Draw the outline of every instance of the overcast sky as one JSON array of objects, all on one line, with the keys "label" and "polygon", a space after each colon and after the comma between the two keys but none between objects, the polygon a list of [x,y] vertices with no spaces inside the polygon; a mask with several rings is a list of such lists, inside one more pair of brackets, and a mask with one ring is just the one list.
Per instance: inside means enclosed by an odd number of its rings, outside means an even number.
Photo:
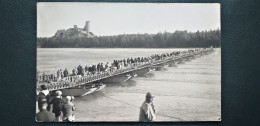
[{"label": "overcast sky", "polygon": [[97,35],[116,35],[126,33],[124,34],[143,33],[155,33],[167,31],[168,32],[173,32],[176,30],[189,30],[187,31],[207,30],[220,28],[220,4],[215,4],[209,3],[205,4],[179,3],[99,3],[77,2],[37,2],[37,37],[50,37],[54,35],[58,29],[66,29],[71,28],[75,25],[78,25],[79,28],[83,28],[86,21],[90,21],[90,31]]}]

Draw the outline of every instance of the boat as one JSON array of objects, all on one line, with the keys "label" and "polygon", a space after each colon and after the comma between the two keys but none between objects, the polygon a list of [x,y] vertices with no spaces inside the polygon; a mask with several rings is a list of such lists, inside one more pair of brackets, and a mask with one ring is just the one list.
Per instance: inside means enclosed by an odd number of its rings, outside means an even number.
[{"label": "boat", "polygon": [[95,87],[97,87],[97,91],[96,89],[95,92],[99,91],[106,87],[106,85],[102,83],[98,84],[96,84]]},{"label": "boat", "polygon": [[183,59],[178,59],[177,62],[177,64],[185,64],[185,60]]},{"label": "boat", "polygon": [[59,90],[62,91],[62,95],[65,96],[76,96],[74,97],[84,96],[90,94],[94,92],[98,89],[95,85],[85,85],[83,86],[78,86],[70,88],[63,89]]},{"label": "boat", "polygon": [[131,77],[127,80],[129,80],[133,78],[139,76],[134,72],[130,72]]},{"label": "boat", "polygon": [[153,70],[149,68],[144,68],[146,69],[141,69],[134,71],[138,76],[145,76],[143,75],[147,74]]},{"label": "boat", "polygon": [[164,67],[164,65],[157,65],[155,66],[152,67],[156,70],[154,71],[161,71]]},{"label": "boat", "polygon": [[191,61],[190,57],[189,57],[185,59],[186,62],[190,62]]},{"label": "boat", "polygon": [[118,75],[110,77],[100,80],[102,83],[122,83],[128,80],[132,77],[130,74],[121,74],[123,75]]},{"label": "boat", "polygon": [[168,62],[168,66],[171,67],[172,67],[176,66],[176,62],[174,61],[170,61],[172,62]]}]

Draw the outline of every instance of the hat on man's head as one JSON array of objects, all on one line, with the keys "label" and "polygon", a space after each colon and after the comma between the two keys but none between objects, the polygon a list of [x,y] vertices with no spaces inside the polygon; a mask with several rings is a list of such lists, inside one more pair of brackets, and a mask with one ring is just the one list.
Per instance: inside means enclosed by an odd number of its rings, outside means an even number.
[{"label": "hat on man's head", "polygon": [[66,96],[67,101],[71,101],[71,96]]},{"label": "hat on man's head", "polygon": [[46,85],[42,85],[40,86],[42,90],[47,90],[47,86]]},{"label": "hat on man's head", "polygon": [[149,91],[146,95],[146,98],[154,98],[154,97]]},{"label": "hat on man's head", "polygon": [[60,91],[56,91],[56,96],[61,96],[62,94],[62,92]]},{"label": "hat on man's head", "polygon": [[43,104],[47,103],[47,99],[44,98],[39,100],[39,104]]}]

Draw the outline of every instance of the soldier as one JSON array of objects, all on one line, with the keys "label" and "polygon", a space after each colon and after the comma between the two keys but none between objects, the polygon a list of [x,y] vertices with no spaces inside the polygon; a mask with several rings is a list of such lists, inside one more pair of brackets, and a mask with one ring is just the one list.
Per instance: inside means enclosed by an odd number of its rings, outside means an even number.
[{"label": "soldier", "polygon": [[60,70],[58,70],[57,73],[57,80],[58,82],[61,78]]},{"label": "soldier", "polygon": [[85,69],[85,74],[89,75],[88,74],[88,68],[86,64]]},{"label": "soldier", "polygon": [[100,73],[101,69],[101,64],[99,62],[97,65],[97,72]]},{"label": "soldier", "polygon": [[61,80],[64,76],[64,75],[61,69],[60,68],[60,72]]},{"label": "soldier", "polygon": [[65,67],[64,73],[63,71],[64,77],[68,77],[68,71]]},{"label": "soldier", "polygon": [[154,97],[149,91],[146,95],[146,99],[143,103],[140,109],[140,112],[139,121],[144,122],[148,122],[155,121],[156,117],[155,115],[155,111],[153,103],[153,99]]},{"label": "soldier", "polygon": [[75,76],[76,76],[78,72],[76,66],[72,71],[72,75]]}]

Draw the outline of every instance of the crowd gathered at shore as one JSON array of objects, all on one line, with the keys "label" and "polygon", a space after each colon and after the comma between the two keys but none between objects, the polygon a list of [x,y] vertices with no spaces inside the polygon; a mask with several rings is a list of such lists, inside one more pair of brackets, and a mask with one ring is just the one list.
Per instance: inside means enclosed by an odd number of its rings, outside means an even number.
[{"label": "crowd gathered at shore", "polygon": [[183,51],[175,51],[170,53],[156,54],[146,57],[129,58],[125,58],[120,60],[115,60],[111,63],[107,62],[108,63],[99,63],[96,65],[87,65],[84,67],[80,65],[78,67],[74,67],[70,73],[66,67],[63,71],[62,69],[57,70],[57,74],[49,74],[41,73],[41,72],[37,70],[37,75],[36,80],[38,83],[45,82],[58,82],[64,80],[68,80],[68,77],[83,76],[92,76],[99,75],[105,73],[111,73],[115,71],[124,69],[136,67],[142,65],[148,64],[152,64],[153,62],[165,60],[165,59],[180,56],[186,55],[195,52],[204,50],[209,48],[206,48],[202,49],[191,49]]},{"label": "crowd gathered at shore", "polygon": [[39,112],[36,113],[36,121],[41,122],[71,122],[75,121],[75,117],[74,112],[76,109],[75,105],[74,104],[74,96],[66,96],[64,100],[64,98],[62,98],[62,92],[60,91],[56,91],[55,93],[55,97],[51,97],[49,90],[48,90],[46,85],[41,85],[41,90],[37,96],[37,101],[36,99],[38,105],[37,108]]},{"label": "crowd gathered at shore", "polygon": [[[74,96],[66,96],[64,100],[64,98],[62,98],[62,92],[58,90],[55,93],[55,97],[51,97],[50,93],[46,86],[47,85],[41,85],[41,91],[37,96],[36,105],[37,103],[37,108],[36,112],[35,119],[38,122],[75,122],[75,113],[76,107],[74,103]],[[155,110],[153,103],[153,97],[154,97],[149,91],[146,95],[146,99],[145,100],[140,108],[139,121],[143,122],[147,122],[156,121]]]}]

